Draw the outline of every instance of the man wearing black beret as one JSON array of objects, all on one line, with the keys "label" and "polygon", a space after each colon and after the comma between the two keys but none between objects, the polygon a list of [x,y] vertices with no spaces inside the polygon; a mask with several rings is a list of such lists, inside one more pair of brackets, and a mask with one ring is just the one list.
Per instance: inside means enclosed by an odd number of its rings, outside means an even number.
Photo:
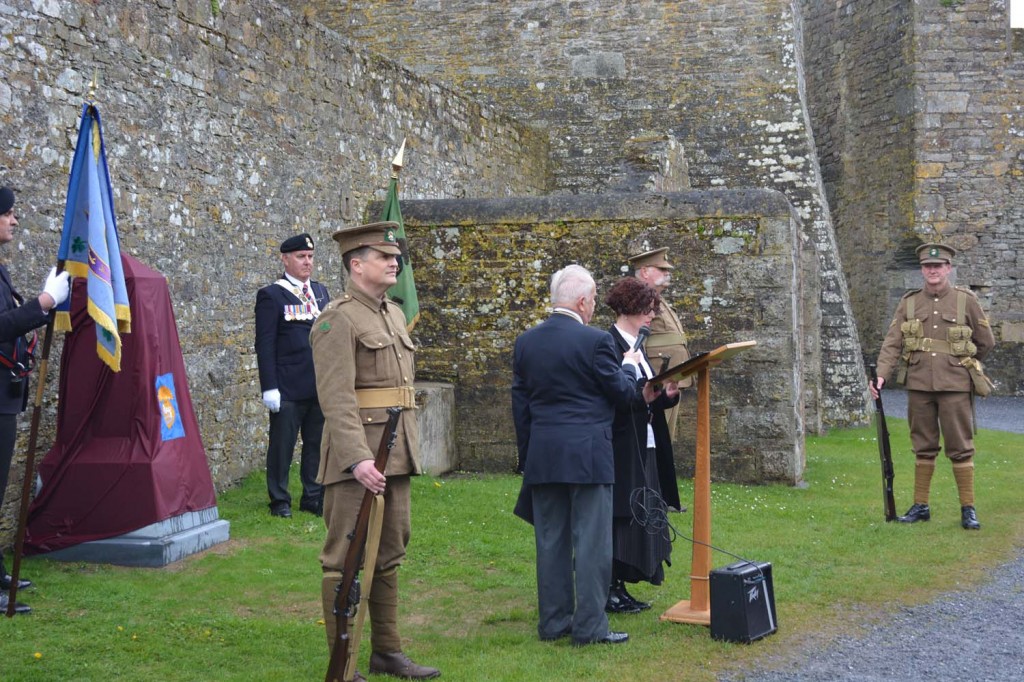
[{"label": "man wearing black beret", "polygon": [[300,476],[303,490],[299,509],[318,515],[322,515],[322,490],[316,481],[324,419],[318,400],[309,335],[314,322],[330,299],[327,289],[321,283],[310,280],[314,263],[314,245],[311,236],[305,233],[286,239],[280,246],[284,275],[274,283],[257,291],[255,310],[255,344],[263,402],[270,412],[269,438],[266,467],[270,512],[273,516],[291,517],[291,497],[288,491],[288,474],[298,436],[301,430],[303,440],[300,459]]},{"label": "man wearing black beret", "polygon": [[[17,415],[27,407],[29,375],[32,367],[31,358],[33,339],[25,336],[35,329],[46,324],[49,311],[67,299],[69,292],[69,276],[66,271],[59,274],[52,268],[46,279],[42,293],[26,301],[14,288],[6,267],[0,263],[0,508],[3,503],[17,435]],[[0,190],[0,245],[13,241],[18,221],[14,210],[15,194],[10,188],[3,186]],[[12,578],[7,572],[0,552],[0,613],[7,610]],[[27,605],[17,604],[15,613],[28,613],[31,609]],[[31,587],[31,581],[19,579],[18,590]]]}]

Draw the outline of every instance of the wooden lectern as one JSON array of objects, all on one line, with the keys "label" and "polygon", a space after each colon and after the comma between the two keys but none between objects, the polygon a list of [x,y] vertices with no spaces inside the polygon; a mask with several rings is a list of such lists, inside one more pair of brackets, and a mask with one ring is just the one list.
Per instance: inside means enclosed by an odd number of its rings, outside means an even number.
[{"label": "wooden lectern", "polygon": [[696,355],[685,362],[669,369],[650,380],[657,383],[680,380],[691,375],[697,374],[697,417],[693,512],[693,539],[690,600],[682,600],[661,615],[659,619],[674,622],[710,625],[709,576],[711,569],[710,438],[710,369],[736,354],[756,345],[756,341],[746,341],[723,345],[709,352]]}]

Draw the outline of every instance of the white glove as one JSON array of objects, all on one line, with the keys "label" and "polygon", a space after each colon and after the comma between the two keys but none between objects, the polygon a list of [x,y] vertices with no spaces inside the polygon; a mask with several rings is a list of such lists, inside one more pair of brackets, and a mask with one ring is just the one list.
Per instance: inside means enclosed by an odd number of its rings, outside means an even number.
[{"label": "white glove", "polygon": [[59,274],[56,273],[56,268],[52,267],[44,283],[43,292],[49,295],[54,301],[55,306],[59,305],[67,299],[70,291],[69,274],[67,271],[63,271]]},{"label": "white glove", "polygon": [[270,411],[275,413],[280,410],[281,402],[281,397],[279,389],[272,389],[262,392],[262,398],[263,402]]}]

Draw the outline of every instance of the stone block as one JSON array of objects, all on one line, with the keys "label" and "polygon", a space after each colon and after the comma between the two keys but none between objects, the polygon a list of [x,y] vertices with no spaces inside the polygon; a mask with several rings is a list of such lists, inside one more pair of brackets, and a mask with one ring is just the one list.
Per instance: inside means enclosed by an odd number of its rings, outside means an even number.
[{"label": "stone block", "polygon": [[454,417],[455,411],[455,389],[451,384],[436,382],[421,382],[416,382],[417,422],[419,430],[420,460],[424,472],[434,477],[448,472],[457,467]]}]

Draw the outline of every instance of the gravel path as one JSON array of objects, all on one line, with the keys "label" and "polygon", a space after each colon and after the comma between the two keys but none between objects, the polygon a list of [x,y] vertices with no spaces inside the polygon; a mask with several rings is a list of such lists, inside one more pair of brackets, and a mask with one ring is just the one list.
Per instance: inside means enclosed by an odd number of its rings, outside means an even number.
[{"label": "gravel path", "polygon": [[[865,617],[859,634],[842,636],[824,647],[810,645],[806,650],[784,654],[786,662],[777,664],[780,670],[735,671],[719,677],[720,682],[818,682],[831,681],[867,682],[914,681],[968,682],[1007,682],[1024,680],[1024,570],[1024,553],[1022,549],[1014,560],[993,570],[991,580],[978,588],[948,593],[930,603],[901,609],[883,624],[875,624]],[[1024,398],[990,397],[977,402],[977,413],[980,427],[1024,433]],[[903,391],[883,391],[883,403],[888,417],[905,417],[906,403]]]}]

